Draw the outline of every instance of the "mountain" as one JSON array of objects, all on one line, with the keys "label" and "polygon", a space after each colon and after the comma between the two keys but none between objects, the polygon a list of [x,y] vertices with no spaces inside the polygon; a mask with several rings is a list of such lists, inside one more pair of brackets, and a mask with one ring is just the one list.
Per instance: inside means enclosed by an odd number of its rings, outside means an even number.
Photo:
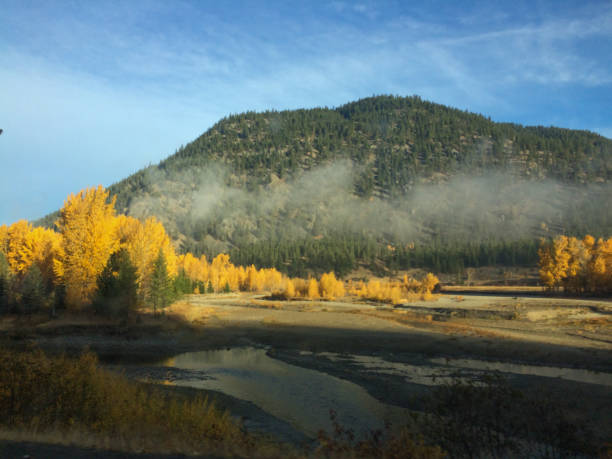
[{"label": "mountain", "polygon": [[612,233],[612,141],[594,133],[551,127],[526,127],[515,124],[491,122],[490,118],[411,97],[378,96],[359,100],[334,109],[326,108],[287,111],[249,112],[224,118],[194,141],[178,149],[172,156],[109,187],[119,211],[139,217],[154,215],[161,219],[178,245],[193,252],[211,255],[228,250],[236,262],[275,266],[296,275],[331,268],[343,273],[363,264],[384,270],[420,266],[457,273],[467,266],[494,264],[518,265],[534,263],[538,238],[560,234],[608,236]]}]

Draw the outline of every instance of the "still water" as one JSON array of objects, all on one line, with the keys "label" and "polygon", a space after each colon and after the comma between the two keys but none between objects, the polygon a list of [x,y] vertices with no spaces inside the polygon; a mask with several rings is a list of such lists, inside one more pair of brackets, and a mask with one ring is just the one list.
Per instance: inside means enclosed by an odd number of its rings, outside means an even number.
[{"label": "still water", "polygon": [[497,372],[509,374],[537,376],[547,378],[558,378],[583,383],[600,385],[612,387],[612,374],[581,369],[534,365],[520,364],[505,362],[470,359],[428,358],[428,364],[414,365],[406,363],[388,361],[376,356],[338,354],[329,352],[320,352],[317,356],[326,358],[332,361],[350,364],[370,373],[385,374],[403,377],[406,382],[430,386],[448,384],[458,379],[463,380],[480,376],[485,373],[492,372]]},{"label": "still water", "polygon": [[[223,350],[188,352],[159,363],[159,366],[183,370],[173,382],[177,385],[219,391],[234,397],[251,402],[272,415],[287,422],[297,430],[313,438],[321,428],[331,433],[330,410],[336,411],[339,424],[361,434],[368,430],[382,428],[386,420],[400,426],[407,421],[407,412],[400,408],[382,403],[372,397],[361,386],[325,373],[292,365],[268,356],[265,349],[248,347]],[[584,383],[602,385],[612,387],[612,374],[583,370],[464,359],[430,358],[426,364],[415,365],[402,362],[391,362],[375,356],[352,355],[324,352],[313,354],[302,350],[301,354],[349,365],[360,372],[380,376],[380,383],[384,385],[384,375],[400,376],[408,383],[430,386],[447,384],[458,379],[470,379],[492,370],[504,373],[566,379]]]},{"label": "still water", "polygon": [[250,401],[272,415],[289,423],[295,428],[313,438],[321,428],[331,432],[332,427],[329,414],[332,409],[337,413],[339,423],[343,426],[353,428],[357,434],[367,430],[382,428],[386,419],[396,423],[405,415],[405,411],[399,408],[381,403],[372,397],[360,386],[324,373],[291,365],[269,357],[264,349],[248,348],[192,352],[179,355],[160,363],[161,366],[202,371],[205,376],[173,380],[176,385],[219,391],[237,398]]}]

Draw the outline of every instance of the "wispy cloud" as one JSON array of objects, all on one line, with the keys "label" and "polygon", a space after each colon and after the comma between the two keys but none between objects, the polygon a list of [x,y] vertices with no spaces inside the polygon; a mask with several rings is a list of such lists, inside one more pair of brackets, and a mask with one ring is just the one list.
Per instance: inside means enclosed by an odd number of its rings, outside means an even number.
[{"label": "wispy cloud", "polygon": [[[6,133],[0,138],[0,155],[28,159],[28,168],[18,161],[4,162],[0,177],[7,200],[23,200],[27,197],[9,194],[30,175],[35,175],[49,196],[61,203],[66,187],[73,191],[85,184],[108,184],[172,152],[179,145],[193,139],[220,117],[241,111],[339,105],[353,99],[382,93],[419,94],[434,101],[492,115],[497,120],[591,128],[606,126],[612,95],[612,6],[598,3],[568,9],[544,2],[545,13],[526,3],[506,7],[484,2],[461,7],[445,2],[419,5],[374,1],[318,3],[288,6],[280,1],[264,8],[254,2],[203,5],[199,2],[179,1],[49,3],[30,8],[25,3],[8,1],[0,20],[0,122]],[[47,203],[22,213],[30,218],[58,207]],[[22,210],[0,211],[0,221],[14,219]]]}]

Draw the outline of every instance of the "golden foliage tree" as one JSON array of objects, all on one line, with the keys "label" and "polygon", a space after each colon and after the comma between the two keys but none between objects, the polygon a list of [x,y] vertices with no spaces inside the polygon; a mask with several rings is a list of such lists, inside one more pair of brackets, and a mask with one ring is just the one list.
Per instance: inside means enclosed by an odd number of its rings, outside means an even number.
[{"label": "golden foliage tree", "polygon": [[439,281],[437,277],[429,272],[421,281],[406,276],[400,281],[393,280],[371,279],[367,283],[361,282],[350,285],[349,292],[354,295],[367,299],[395,304],[400,303],[405,300],[429,300],[433,298],[432,292]]},{"label": "golden foliage tree", "polygon": [[330,272],[322,275],[319,284],[320,294],[323,298],[330,299],[334,299],[338,297],[343,297],[345,293],[344,283],[336,279],[334,272]]},{"label": "golden foliage tree", "polygon": [[8,252],[8,247],[7,249],[8,241],[8,226],[4,224],[0,226],[0,252],[1,252],[6,256]]},{"label": "golden foliage tree", "polygon": [[319,286],[317,280],[313,278],[310,278],[307,284],[307,297],[310,299],[316,299],[320,297],[319,290]]},{"label": "golden foliage tree", "polygon": [[31,225],[25,220],[19,220],[8,227],[7,231],[6,254],[10,269],[15,274],[19,274],[25,272],[32,262],[31,257],[24,248],[26,244],[26,239],[32,230]]},{"label": "golden foliage tree", "polygon": [[566,236],[559,236],[549,243],[543,242],[538,252],[539,256],[540,276],[542,282],[551,290],[559,288],[563,279],[567,276],[567,272],[569,268],[570,254],[568,250],[569,240]]},{"label": "golden foliage tree", "polygon": [[149,289],[154,270],[155,261],[161,251],[164,257],[168,274],[172,278],[176,276],[178,269],[178,259],[170,239],[165,230],[164,225],[154,217],[147,218],[143,223],[131,217],[121,217],[118,222],[118,236],[121,242],[121,246],[126,249],[137,271],[137,280],[140,299],[143,301]]},{"label": "golden foliage tree", "polygon": [[62,244],[54,263],[54,270],[56,275],[61,278],[66,288],[66,302],[69,307],[78,308],[91,302],[96,286],[97,278],[104,268],[110,256],[119,246],[119,242],[116,236],[115,199],[109,200],[109,193],[101,186],[80,191],[77,195],[70,194],[65,202],[56,225],[62,237]]},{"label": "golden foliage tree", "polygon": [[588,235],[581,240],[572,237],[560,236],[551,241],[542,241],[539,251],[539,257],[540,277],[543,284],[550,290],[557,290],[561,288],[568,293],[579,294],[608,294],[612,292],[612,238],[607,240],[601,239],[596,241],[592,236]]},{"label": "golden foliage tree", "polygon": [[54,281],[53,261],[57,256],[61,248],[61,235],[52,230],[39,227],[34,228],[26,220],[21,220],[6,228],[2,243],[11,271],[16,275],[23,276],[33,265],[37,266],[46,284],[51,286]]}]

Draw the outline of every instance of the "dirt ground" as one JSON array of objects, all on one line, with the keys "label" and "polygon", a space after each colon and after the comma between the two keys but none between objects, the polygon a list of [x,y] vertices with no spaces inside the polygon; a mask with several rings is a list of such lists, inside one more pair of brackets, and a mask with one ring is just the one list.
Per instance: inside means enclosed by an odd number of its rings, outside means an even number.
[{"label": "dirt ground", "polygon": [[[441,354],[460,354],[507,358],[511,356],[513,360],[612,371],[612,301],[596,299],[571,299],[527,296],[448,294],[439,295],[435,301],[414,301],[393,306],[351,300],[323,301],[273,301],[259,295],[236,294],[232,295],[192,295],[166,309],[167,316],[188,322],[212,335],[236,333],[244,337],[267,335],[272,344],[278,344],[272,335],[295,335],[296,340],[301,335],[325,335],[320,341],[315,340],[303,346],[316,350],[341,342],[345,353],[386,348],[410,351],[415,339],[431,345]],[[374,338],[386,336],[386,339],[350,342],[346,337],[364,335]]]},{"label": "dirt ground", "polygon": [[[0,324],[0,344],[20,348],[31,342],[50,351],[78,352],[86,348],[93,350],[108,364],[128,361],[153,362],[182,352],[240,346],[265,347],[271,356],[292,364],[314,369],[351,381],[362,386],[374,397],[384,402],[416,410],[425,387],[408,381],[400,374],[365,371],[358,361],[346,356],[369,356],[400,364],[421,365],[438,359],[464,359],[589,370],[612,374],[612,301],[608,299],[579,299],[538,296],[520,296],[522,291],[502,289],[497,294],[452,292],[438,295],[435,301],[411,301],[396,306],[371,303],[348,298],[331,301],[279,301],[255,294],[191,295],[167,308],[162,316],[155,317],[145,310],[136,323],[126,326],[85,316],[65,315],[59,319],[37,318],[19,319],[6,317]],[[553,378],[544,378],[526,374],[512,377],[513,384],[528,390],[534,388],[563,397],[577,419],[584,419],[595,424],[600,438],[612,438],[612,387]],[[278,424],[254,407],[238,403],[229,397],[220,397],[221,405],[249,419],[264,430],[278,430]],[[287,431],[285,437],[289,438],[294,433]]]}]

